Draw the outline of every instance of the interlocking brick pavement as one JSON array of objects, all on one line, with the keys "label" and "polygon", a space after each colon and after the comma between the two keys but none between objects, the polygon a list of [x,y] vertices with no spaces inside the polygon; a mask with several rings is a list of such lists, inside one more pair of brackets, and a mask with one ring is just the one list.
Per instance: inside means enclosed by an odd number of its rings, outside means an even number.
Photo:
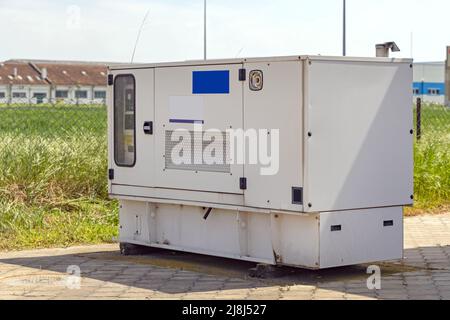
[{"label": "interlocking brick pavement", "polygon": [[[0,299],[25,300],[59,300],[63,299],[102,300],[161,300],[165,299],[204,300],[222,299],[229,300],[317,300],[422,299],[450,299],[450,214],[430,215],[409,218],[405,219],[405,260],[380,264],[382,271],[381,290],[368,290],[366,283],[367,279],[366,266],[357,266],[319,271],[313,271],[286,269],[286,274],[266,279],[249,279],[247,270],[254,265],[244,262],[178,253],[161,252],[139,257],[121,257],[117,245],[106,245],[0,253]],[[70,276],[67,272],[68,266],[77,266],[81,272],[81,278]]]}]

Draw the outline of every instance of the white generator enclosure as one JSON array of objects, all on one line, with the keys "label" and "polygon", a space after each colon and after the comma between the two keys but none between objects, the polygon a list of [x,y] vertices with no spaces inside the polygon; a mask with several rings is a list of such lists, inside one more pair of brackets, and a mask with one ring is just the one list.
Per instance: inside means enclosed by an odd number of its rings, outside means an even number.
[{"label": "white generator enclosure", "polygon": [[403,207],[413,204],[413,117],[411,84],[413,77],[412,60],[380,58],[356,58],[297,56],[293,57],[223,60],[141,65],[137,64],[110,67],[108,109],[109,119],[109,188],[111,197],[120,199],[120,242],[250,261],[261,263],[319,269],[403,258]]}]

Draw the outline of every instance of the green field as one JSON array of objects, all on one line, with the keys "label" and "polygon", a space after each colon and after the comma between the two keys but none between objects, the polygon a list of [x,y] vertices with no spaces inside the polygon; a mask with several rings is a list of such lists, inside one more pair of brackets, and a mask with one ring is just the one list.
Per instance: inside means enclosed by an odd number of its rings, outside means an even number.
[{"label": "green field", "polygon": [[60,107],[41,106],[37,107],[0,107],[0,249],[13,249],[107,242],[117,235],[118,216],[116,202],[108,200],[106,175],[107,167],[106,108],[97,106]]},{"label": "green field", "polygon": [[437,212],[450,211],[450,108],[439,105],[425,105],[422,111],[422,136],[420,140],[415,142],[415,170],[414,174],[415,182],[415,208],[407,210],[407,213],[412,214],[427,212]]},{"label": "green field", "polygon": [[[16,106],[8,107],[0,105],[0,250],[61,246],[109,242],[117,236],[118,224],[118,207],[116,202],[108,200],[107,191],[107,147],[106,108],[102,106],[40,106],[36,107]],[[450,206],[450,110],[440,106],[425,106],[423,112],[423,135],[421,141],[415,143],[415,169],[416,207],[407,211],[408,215],[424,212],[439,212],[448,210]]]}]

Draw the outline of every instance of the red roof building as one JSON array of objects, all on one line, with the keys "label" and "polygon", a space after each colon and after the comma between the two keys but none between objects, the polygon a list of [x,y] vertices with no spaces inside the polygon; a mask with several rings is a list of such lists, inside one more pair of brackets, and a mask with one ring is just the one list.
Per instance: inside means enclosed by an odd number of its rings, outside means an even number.
[{"label": "red roof building", "polygon": [[79,103],[104,103],[106,97],[107,75],[107,63],[102,63],[59,61],[21,60],[10,60],[0,63],[0,104],[9,103],[13,104],[22,103],[46,103],[63,102],[70,103],[74,102]]}]

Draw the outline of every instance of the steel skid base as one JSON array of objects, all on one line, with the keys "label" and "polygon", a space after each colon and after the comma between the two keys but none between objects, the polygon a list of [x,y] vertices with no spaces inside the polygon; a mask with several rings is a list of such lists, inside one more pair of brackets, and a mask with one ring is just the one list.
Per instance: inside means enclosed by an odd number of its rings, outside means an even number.
[{"label": "steel skid base", "polygon": [[139,245],[127,243],[120,243],[120,251],[121,255],[125,256],[129,256],[142,255],[148,254],[154,251],[151,247],[144,245]]},{"label": "steel skid base", "polygon": [[205,217],[209,208],[181,205],[160,204],[141,201],[121,200],[120,219],[120,237],[122,254],[142,253],[142,248],[131,245],[166,249],[241,260],[271,265],[290,266],[311,269],[321,269],[390,260],[403,259],[403,207],[395,207],[310,214],[243,212],[235,210],[214,209]]}]

